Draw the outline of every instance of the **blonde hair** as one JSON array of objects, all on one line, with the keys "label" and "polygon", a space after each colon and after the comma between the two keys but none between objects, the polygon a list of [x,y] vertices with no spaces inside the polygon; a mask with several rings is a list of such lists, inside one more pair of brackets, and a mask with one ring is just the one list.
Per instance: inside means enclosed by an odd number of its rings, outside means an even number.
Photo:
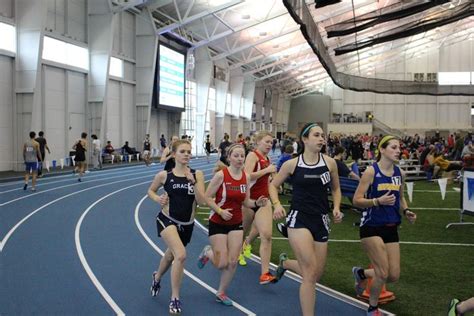
[{"label": "blonde hair", "polygon": [[255,141],[257,142],[261,141],[264,137],[269,136],[273,138],[273,134],[271,132],[264,130],[260,131],[255,134]]},{"label": "blonde hair", "polygon": [[235,143],[231,145],[226,148],[227,160],[231,155],[232,153],[235,149],[240,148],[244,150],[245,152],[245,149],[243,145],[239,143]]},{"label": "blonde hair", "polygon": [[186,144],[190,146],[191,146],[191,143],[187,140],[178,140],[174,142],[173,141],[171,151],[175,153],[176,153],[177,150],[180,145]]}]

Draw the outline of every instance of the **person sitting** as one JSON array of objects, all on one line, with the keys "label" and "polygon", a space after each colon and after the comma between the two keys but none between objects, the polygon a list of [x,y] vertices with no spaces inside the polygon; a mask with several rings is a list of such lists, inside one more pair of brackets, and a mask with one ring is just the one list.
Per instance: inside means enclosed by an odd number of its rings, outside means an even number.
[{"label": "person sitting", "polygon": [[125,141],[125,143],[122,147],[122,153],[125,154],[133,155],[137,153],[139,153],[133,148],[129,147],[129,142],[127,141]]},{"label": "person sitting", "polygon": [[112,145],[111,142],[112,141],[107,141],[107,143],[104,149],[104,152],[109,155],[114,154],[115,150]]},{"label": "person sitting", "polygon": [[280,157],[277,163],[277,172],[278,172],[283,164],[283,163],[292,158],[292,155],[294,151],[294,149],[292,145],[287,145],[284,152]]},{"label": "person sitting", "polygon": [[[343,160],[345,150],[343,147],[339,146],[335,149],[334,155],[335,154],[334,158],[336,162],[338,170],[338,173],[339,177],[348,177],[352,179],[360,180],[360,179],[359,175],[358,175],[347,167]],[[358,162],[353,162],[356,163]]]},{"label": "person sitting", "polygon": [[441,151],[436,151],[434,155],[434,159],[433,163],[435,166],[439,166],[441,172],[442,171],[449,172],[449,171],[460,170],[462,169],[462,165],[460,162],[456,161],[449,161],[444,158]]}]

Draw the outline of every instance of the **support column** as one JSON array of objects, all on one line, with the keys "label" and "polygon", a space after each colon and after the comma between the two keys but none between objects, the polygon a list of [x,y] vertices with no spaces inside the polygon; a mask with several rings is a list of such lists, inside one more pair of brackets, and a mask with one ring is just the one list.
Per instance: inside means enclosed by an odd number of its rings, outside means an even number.
[{"label": "support column", "polygon": [[255,104],[255,108],[256,118],[255,116],[256,131],[260,131],[261,129],[262,115],[262,109],[264,105],[265,90],[263,86],[258,86],[260,87],[255,87],[254,100]]},{"label": "support column", "polygon": [[240,110],[244,81],[244,77],[241,69],[239,68],[231,71],[230,78],[230,84],[229,84],[231,95],[231,105],[234,113],[236,106],[239,110],[237,116],[232,116],[231,129],[231,138],[235,139],[237,134],[243,133],[243,124],[239,121],[240,114]]},{"label": "support column", "polygon": [[204,141],[204,136],[205,122],[207,110],[207,104],[209,93],[209,89],[211,81],[213,69],[213,64],[207,51],[207,47],[202,46],[196,49],[194,53],[196,62],[194,71],[197,89],[196,94],[196,101],[195,134],[195,151],[198,155],[202,155],[204,151],[203,145]]},{"label": "support column", "polygon": [[[217,147],[219,145],[224,135],[224,130],[225,108],[227,94],[229,85],[227,77],[225,82],[214,78],[214,82],[216,91],[216,106],[215,129],[215,138],[216,142],[215,143]],[[220,60],[215,63],[218,66],[223,68],[228,65],[223,64],[225,60]]]},{"label": "support column", "polygon": [[[107,99],[107,94],[109,79],[109,67],[111,52],[113,44],[113,30],[116,23],[117,15],[112,13],[108,0],[88,0],[88,18],[89,22],[88,33],[90,60],[89,83],[89,106],[91,107],[92,123],[91,129],[93,133],[99,134],[102,144],[105,144],[107,136],[106,133]],[[100,125],[96,123],[100,120]]]},{"label": "support column", "polygon": [[[244,113],[248,114],[251,119],[253,103],[255,92],[255,82],[251,76],[245,76],[244,81],[242,95],[244,99]],[[251,127],[250,120],[249,118],[245,118],[243,124],[243,131],[244,135],[249,135],[250,133]]]},{"label": "support column", "polygon": [[16,80],[15,84],[16,98],[16,115],[17,119],[15,125],[18,127],[14,133],[14,143],[18,149],[14,151],[14,159],[17,163],[13,166],[16,171],[23,169],[22,162],[23,160],[21,150],[23,142],[28,138],[28,132],[32,130],[37,131],[44,129],[44,112],[42,108],[41,60],[43,44],[43,31],[46,23],[47,11],[47,5],[46,1],[17,0],[15,3],[15,16],[17,32],[17,53],[15,62],[16,70],[15,76]]},{"label": "support column", "polygon": [[[136,96],[137,138],[137,145],[145,138],[145,134],[150,134],[150,124],[152,101],[154,86],[154,81],[156,65],[158,41],[158,37],[156,33],[156,28],[151,13],[146,6],[135,19],[136,23]],[[158,138],[154,137],[152,138],[160,139],[158,134]]]}]

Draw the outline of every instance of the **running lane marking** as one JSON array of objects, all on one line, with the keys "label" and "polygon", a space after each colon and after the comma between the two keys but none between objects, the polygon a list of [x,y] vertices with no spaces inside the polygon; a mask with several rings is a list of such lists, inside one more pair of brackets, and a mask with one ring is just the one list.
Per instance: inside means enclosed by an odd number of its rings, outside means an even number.
[{"label": "running lane marking", "polygon": [[[399,241],[400,244],[417,245],[423,245],[444,246],[455,246],[470,247],[474,247],[474,244],[460,243],[449,243],[429,242],[419,242],[403,241]],[[352,243],[358,243],[361,241],[359,240],[347,240],[329,239],[330,242]],[[273,240],[286,240],[289,238],[283,237],[272,237]]]},{"label": "running lane marking", "polygon": [[114,311],[118,315],[126,315],[123,311],[116,303],[108,293],[97,278],[93,272],[86,259],[83,251],[80,239],[80,232],[83,221],[92,208],[102,201],[111,196],[115,194],[128,189],[134,187],[149,183],[149,181],[145,181],[137,184],[132,185],[119,189],[108,194],[97,200],[93,203],[83,212],[76,225],[75,230],[75,240],[76,250],[82,265],[85,271],[96,288],[105,300]]},{"label": "running lane marking", "polygon": [[[32,216],[41,210],[48,206],[66,198],[80,193],[86,191],[113,184],[127,181],[141,179],[152,176],[154,175],[148,175],[150,176],[145,176],[123,180],[116,181],[109,183],[99,185],[88,188],[75,192],[66,195],[49,202],[43,205],[32,212],[26,216],[21,220],[7,233],[2,241],[0,241],[0,252],[2,252],[7,242],[11,236],[16,230],[20,226],[27,220]],[[151,180],[147,181],[151,183]]]},{"label": "running lane marking", "polygon": [[[135,218],[135,223],[138,229],[144,238],[156,252],[162,256],[165,254],[150,238],[143,229],[140,223],[139,218],[139,213],[141,205],[148,195],[145,195],[139,202],[136,207],[134,216]],[[215,295],[217,290],[213,288],[203,281],[188,271],[188,270],[184,269],[184,273],[194,281]],[[247,314],[248,315],[253,316],[257,315],[255,313],[247,309],[233,300],[233,307],[234,307]]]},{"label": "running lane marking", "polygon": [[[318,283],[314,287],[321,292],[329,296],[344,302],[359,309],[366,310],[369,305],[361,301],[350,296]],[[302,277],[299,275],[289,270],[288,269],[284,276],[299,283],[302,283]],[[261,264],[261,258],[252,253],[250,260],[258,264]],[[196,225],[203,230],[207,235],[208,229],[202,225],[199,221],[195,219]],[[275,271],[279,267],[275,264],[270,261],[270,268]],[[385,316],[395,316],[395,315],[385,310],[381,309]],[[281,239],[286,239],[288,238],[281,237]]]},{"label": "running lane marking", "polygon": [[[41,194],[58,189],[79,185],[83,184],[83,182],[79,182],[75,181],[77,182],[68,185],[64,185],[45,190],[44,190],[23,196],[0,204],[0,206],[4,206],[23,199],[40,194]],[[118,178],[126,176],[127,175],[119,175],[111,177],[110,177],[106,179],[99,179],[87,181],[85,182],[88,183],[107,180]],[[147,171],[139,172],[138,172],[133,175],[144,174],[150,174],[150,170]],[[197,169],[203,171],[206,171],[213,170],[214,167],[213,167],[209,169]],[[159,170],[155,173],[153,173],[149,176],[155,176],[157,172],[161,171],[163,170]],[[74,179],[76,178],[71,178]]]}]

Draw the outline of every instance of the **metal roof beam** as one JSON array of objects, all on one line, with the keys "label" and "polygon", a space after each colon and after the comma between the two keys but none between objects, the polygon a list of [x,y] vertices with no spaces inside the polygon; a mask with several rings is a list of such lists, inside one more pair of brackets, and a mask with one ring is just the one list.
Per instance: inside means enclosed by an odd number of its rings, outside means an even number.
[{"label": "metal roof beam", "polygon": [[179,22],[176,22],[161,28],[157,30],[157,34],[162,34],[168,32],[169,32],[177,28],[193,22],[202,18],[216,13],[225,10],[229,8],[245,2],[245,0],[234,0],[230,2],[213,8],[202,12],[187,18],[186,18]]},{"label": "metal roof beam", "polygon": [[294,27],[290,29],[278,34],[268,37],[262,39],[250,44],[244,45],[227,52],[222,53],[212,58],[213,61],[219,60],[236,53],[252,47],[272,40],[280,37],[288,35],[297,31],[299,31],[300,27]]}]

